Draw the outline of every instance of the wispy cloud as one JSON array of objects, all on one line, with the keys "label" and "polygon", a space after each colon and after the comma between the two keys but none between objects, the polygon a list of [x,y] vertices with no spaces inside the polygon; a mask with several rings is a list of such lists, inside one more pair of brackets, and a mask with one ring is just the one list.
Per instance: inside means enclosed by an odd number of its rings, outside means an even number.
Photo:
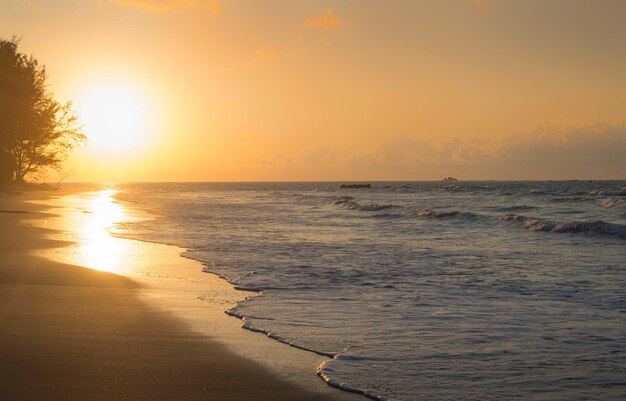
[{"label": "wispy cloud", "polygon": [[579,126],[544,125],[528,132],[514,134],[495,140],[466,140],[456,139],[440,142],[405,136],[391,139],[369,152],[357,154],[345,149],[325,148],[312,149],[298,157],[297,162],[288,167],[295,175],[313,172],[318,176],[335,179],[339,176],[345,179],[387,180],[440,179],[446,175],[465,179],[626,179],[626,124],[595,123]]},{"label": "wispy cloud", "polygon": [[371,153],[353,159],[350,163],[361,168],[376,167],[383,171],[449,171],[459,175],[469,174],[483,178],[505,179],[510,178],[611,178],[624,177],[626,166],[626,124],[595,123],[581,126],[569,126],[547,125],[539,127],[529,132],[512,134],[497,140],[453,140],[441,143],[402,137],[389,141]]},{"label": "wispy cloud", "polygon": [[329,31],[339,29],[342,25],[342,21],[340,17],[331,9],[327,9],[325,14],[317,16],[306,18],[304,21],[304,25],[311,28]]},{"label": "wispy cloud", "polygon": [[626,151],[626,124],[595,123],[581,126],[544,125],[529,132],[512,134],[500,140],[480,144],[467,142],[456,148],[452,160],[463,162],[469,162],[487,160],[505,161],[511,163],[534,163],[544,165],[578,165],[591,167],[599,165],[621,165],[626,167],[626,160],[623,156]]},{"label": "wispy cloud", "polygon": [[109,2],[120,6],[133,8],[156,13],[161,13],[171,11],[177,9],[188,9],[205,10],[215,14],[219,13],[221,10],[219,4],[211,0],[108,0]]}]

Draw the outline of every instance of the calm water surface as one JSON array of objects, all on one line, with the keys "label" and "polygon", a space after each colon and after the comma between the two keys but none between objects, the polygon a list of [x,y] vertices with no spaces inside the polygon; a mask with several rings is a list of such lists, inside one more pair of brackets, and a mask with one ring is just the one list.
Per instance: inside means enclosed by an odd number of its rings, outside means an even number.
[{"label": "calm water surface", "polygon": [[129,184],[121,186],[118,199],[156,214],[156,220],[129,223],[119,227],[125,235],[140,239],[179,245],[190,250],[185,255],[204,262],[206,271],[218,273],[240,287],[261,291],[263,295],[245,300],[228,312],[244,319],[244,327],[266,332],[278,340],[335,357],[323,366],[320,373],[333,384],[360,391],[374,398],[408,400],[626,400],[626,182],[584,182],[478,182],[374,183],[371,189],[339,189],[339,183],[249,183]]}]

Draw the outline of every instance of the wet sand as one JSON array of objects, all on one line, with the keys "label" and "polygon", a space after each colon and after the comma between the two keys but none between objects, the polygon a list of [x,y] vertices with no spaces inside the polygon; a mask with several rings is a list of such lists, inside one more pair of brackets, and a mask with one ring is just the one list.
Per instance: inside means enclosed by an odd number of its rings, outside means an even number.
[{"label": "wet sand", "polygon": [[33,250],[72,245],[44,237],[52,231],[20,223],[23,219],[43,218],[42,207],[23,202],[28,199],[45,199],[47,195],[14,195],[0,194],[0,343],[0,390],[3,399],[12,400],[303,400],[358,399],[353,395],[325,388],[320,380],[320,391],[313,391],[281,378],[260,364],[232,352],[219,341],[200,332],[191,330],[190,325],[173,313],[145,302],[139,283],[119,275],[51,261],[33,254]]}]

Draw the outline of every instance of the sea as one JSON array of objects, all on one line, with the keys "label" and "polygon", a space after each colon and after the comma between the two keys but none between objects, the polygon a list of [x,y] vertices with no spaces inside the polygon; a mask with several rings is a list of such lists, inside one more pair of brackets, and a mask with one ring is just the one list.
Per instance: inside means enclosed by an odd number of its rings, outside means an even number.
[{"label": "sea", "polygon": [[[242,320],[243,327],[295,347],[329,357],[317,373],[330,385],[380,400],[626,400],[626,181],[484,182],[443,181],[350,183],[330,182],[231,183],[163,183],[119,184],[116,201],[148,212],[155,218],[122,223],[117,230],[129,238],[176,245],[188,250],[182,256],[200,261],[208,274],[217,274],[251,295],[225,312]],[[341,185],[372,184],[346,188]]]}]

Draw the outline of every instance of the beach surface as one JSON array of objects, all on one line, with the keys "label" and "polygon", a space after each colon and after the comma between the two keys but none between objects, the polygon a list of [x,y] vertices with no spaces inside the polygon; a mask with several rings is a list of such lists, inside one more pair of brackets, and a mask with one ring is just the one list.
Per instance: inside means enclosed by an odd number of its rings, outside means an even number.
[{"label": "beach surface", "polygon": [[[43,204],[51,201],[61,205],[74,195],[24,194],[0,194],[0,342],[0,390],[3,399],[12,400],[330,400],[355,400],[363,397],[331,389],[315,376],[313,364],[324,358],[279,344],[260,335],[242,330],[237,320],[222,313],[233,294],[222,293],[229,285],[219,278],[199,271],[201,276],[218,286],[216,292],[194,297],[197,307],[189,307],[183,299],[189,294],[181,292],[162,293],[164,284],[146,284],[123,275],[56,261],[44,254],[77,256],[82,237],[46,228],[48,221],[64,219],[49,213]],[[147,269],[146,254],[164,252],[156,257],[180,258],[175,247],[114,238],[133,244],[116,265],[140,264],[137,269]],[[175,281],[161,275],[156,282]],[[77,241],[61,241],[57,237],[72,238]],[[271,363],[275,359],[293,362]],[[299,358],[300,368],[294,365]]]}]

